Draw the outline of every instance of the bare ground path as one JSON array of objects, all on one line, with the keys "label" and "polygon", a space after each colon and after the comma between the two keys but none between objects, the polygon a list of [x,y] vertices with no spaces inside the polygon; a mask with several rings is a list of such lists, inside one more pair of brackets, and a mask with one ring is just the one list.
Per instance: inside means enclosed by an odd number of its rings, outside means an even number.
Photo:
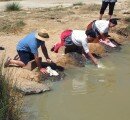
[{"label": "bare ground path", "polygon": [[[87,4],[101,4],[101,0],[25,0],[21,1],[12,1],[4,2],[0,2],[0,10],[4,10],[5,7],[7,3],[12,2],[16,2],[20,3],[20,5],[24,8],[22,9],[33,8],[44,7],[45,8],[52,7],[56,6],[61,5],[65,7],[71,6],[73,3],[79,3],[79,2]],[[125,1],[123,0],[118,0],[118,2]]]}]

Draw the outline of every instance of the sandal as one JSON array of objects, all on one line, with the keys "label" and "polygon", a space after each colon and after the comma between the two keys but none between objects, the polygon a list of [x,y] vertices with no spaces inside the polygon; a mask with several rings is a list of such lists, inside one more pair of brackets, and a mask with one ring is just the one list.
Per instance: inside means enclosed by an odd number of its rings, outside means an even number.
[{"label": "sandal", "polygon": [[0,47],[0,50],[5,50],[5,48],[4,47]]},{"label": "sandal", "polygon": [[18,60],[19,59],[19,55],[17,55],[19,54],[15,55],[14,60]]},{"label": "sandal", "polygon": [[5,64],[4,62],[4,67],[8,67],[9,65],[9,63],[11,59],[10,57],[7,57]]}]

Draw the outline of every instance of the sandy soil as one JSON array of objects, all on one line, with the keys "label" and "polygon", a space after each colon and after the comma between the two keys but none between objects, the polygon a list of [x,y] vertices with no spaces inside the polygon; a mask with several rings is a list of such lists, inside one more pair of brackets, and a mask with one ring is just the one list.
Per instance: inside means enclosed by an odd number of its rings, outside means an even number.
[{"label": "sandy soil", "polygon": [[[72,1],[68,0],[23,0],[21,1],[9,1],[5,2],[4,0],[4,2],[0,2],[0,10],[6,9],[5,8],[6,4],[12,2],[17,2],[21,4],[19,5],[21,5],[23,9],[34,8],[43,7],[45,8],[52,7],[56,6],[61,5],[65,7],[71,6],[72,4],[82,2],[80,3],[91,4],[101,4],[101,0],[70,0]],[[118,3],[125,2],[124,0],[118,0]]]},{"label": "sandy soil", "polygon": [[[50,52],[50,49],[55,42],[59,40],[59,36],[62,31],[69,28],[72,29],[85,29],[88,23],[93,20],[98,19],[99,13],[100,5],[91,5],[74,6],[66,8],[59,6],[52,8],[45,9],[43,8],[32,9],[24,10],[17,12],[1,12],[0,17],[0,22],[1,26],[5,25],[11,22],[14,23],[19,20],[23,21],[26,24],[22,29],[18,30],[17,29],[12,32],[0,32],[0,46],[4,46],[6,48],[6,52],[7,56],[11,56],[11,57],[15,56],[16,52],[16,46],[19,40],[25,36],[28,33],[34,30],[44,28],[48,30],[50,35],[50,40],[46,42],[46,45],[48,49],[50,57],[51,57],[53,61],[56,61],[61,55],[62,54],[57,54]],[[118,2],[116,5],[113,18],[114,17],[121,18],[121,19],[127,17],[127,15],[122,13],[121,11],[125,8],[124,6],[124,2]],[[121,21],[119,21],[119,25],[117,26],[123,27],[125,26],[123,22]],[[107,11],[104,16],[104,20],[108,18]],[[49,1],[52,5],[52,1],[50,0],[46,0],[43,2],[47,1],[49,4]],[[54,0],[53,2],[58,3],[60,1],[56,0],[56,2]],[[66,3],[68,2],[69,4],[69,0],[67,1],[62,1]],[[0,2],[0,5],[4,3],[5,2]],[[29,4],[31,0],[28,0]],[[40,55],[42,55],[40,49]],[[35,1],[34,0],[31,2],[33,3]],[[73,2],[77,2],[75,1],[73,0]]]}]

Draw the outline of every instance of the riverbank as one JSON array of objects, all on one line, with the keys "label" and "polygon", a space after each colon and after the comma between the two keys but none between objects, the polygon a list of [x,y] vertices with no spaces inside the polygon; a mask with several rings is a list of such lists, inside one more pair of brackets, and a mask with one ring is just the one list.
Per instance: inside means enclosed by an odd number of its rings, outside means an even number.
[{"label": "riverbank", "polygon": [[[55,42],[59,40],[59,36],[62,31],[69,28],[70,29],[86,29],[87,24],[93,20],[98,18],[99,17],[99,13],[100,5],[92,4],[90,5],[79,5],[66,8],[59,6],[51,8],[46,8],[48,9],[43,8],[31,9],[13,12],[1,12],[1,17],[0,21],[1,27],[0,37],[1,41],[1,45],[3,45],[6,49],[6,50],[9,55],[9,56],[14,57],[16,53],[15,48],[16,50],[16,45],[21,38],[31,31],[45,27],[49,32],[50,36],[50,42],[49,40],[46,44],[50,55],[54,62],[57,61],[57,54],[50,52],[50,49]],[[124,5],[124,3],[117,3],[115,12],[113,17],[116,17],[121,19],[119,22],[118,26],[113,30],[118,29],[127,26],[122,20],[127,17],[127,14],[124,14],[120,11],[122,11],[122,7],[120,7]],[[26,25],[21,28],[15,28],[15,24],[18,24],[17,23]],[[104,16],[104,20],[108,18],[107,12]],[[117,41],[121,41],[122,39],[118,38],[121,36],[117,37]],[[9,27],[12,26],[12,28]],[[13,25],[14,23],[14,27]]]},{"label": "riverbank", "polygon": [[[50,40],[46,43],[49,53],[50,56],[54,62],[57,62],[60,57],[62,57],[63,49],[61,49],[59,54],[52,53],[50,50],[52,46],[55,42],[59,40],[60,33],[64,30],[69,28],[72,29],[81,29],[85,30],[88,23],[95,19],[98,19],[100,6],[99,4],[92,4],[88,5],[87,4],[83,5],[73,5],[70,7],[64,8],[66,7],[61,6],[57,6],[52,8],[30,8],[25,10],[10,12],[2,11],[0,17],[0,38],[1,42],[0,45],[4,46],[5,47],[7,56],[11,56],[13,58],[16,54],[16,46],[19,40],[31,31],[42,28],[46,28],[49,32],[50,36]],[[129,39],[124,37],[126,36],[121,33],[127,33],[125,31],[128,25],[128,23],[125,19],[129,18],[128,15],[130,14],[123,13],[122,8],[126,8],[122,6],[124,6],[124,2],[118,2],[115,9],[113,17],[120,18],[118,26],[111,31],[110,34],[115,40],[122,44],[123,44],[129,40]],[[24,25],[19,27],[20,26],[14,26],[18,24],[15,23],[20,23],[20,25],[24,23]],[[108,14],[104,14],[104,19],[108,18]],[[95,45],[92,50],[97,52],[98,50],[99,49],[95,49]],[[40,56],[44,56],[42,54],[40,51]],[[118,30],[121,30],[121,32],[117,33]],[[45,61],[44,57],[43,57],[43,61]],[[75,84],[76,86],[76,83],[72,83]],[[73,73],[74,72],[70,73],[73,74]],[[55,108],[57,107],[56,105]]]}]

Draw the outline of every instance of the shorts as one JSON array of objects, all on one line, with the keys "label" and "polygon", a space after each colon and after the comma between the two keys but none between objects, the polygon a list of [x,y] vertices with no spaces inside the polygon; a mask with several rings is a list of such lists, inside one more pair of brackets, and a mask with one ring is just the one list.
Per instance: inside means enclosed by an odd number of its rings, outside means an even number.
[{"label": "shorts", "polygon": [[17,51],[20,58],[20,62],[21,60],[25,65],[30,61],[35,59],[34,54],[30,52],[22,51],[18,51],[20,50]]}]

